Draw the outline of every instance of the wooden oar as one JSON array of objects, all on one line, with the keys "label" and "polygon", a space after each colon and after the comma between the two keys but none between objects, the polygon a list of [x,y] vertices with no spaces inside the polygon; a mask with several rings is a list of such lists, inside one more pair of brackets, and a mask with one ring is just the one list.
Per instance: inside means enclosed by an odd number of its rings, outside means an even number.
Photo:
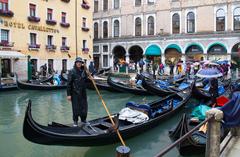
[{"label": "wooden oar", "polygon": [[118,129],[116,128],[115,127],[115,124],[107,107],[99,91],[93,78],[90,73],[85,66],[85,69],[89,77],[89,78],[92,82],[98,95],[102,102],[102,104],[105,109],[112,124],[115,129],[116,129],[117,134],[123,146],[126,146],[124,141],[123,140],[123,139]]}]

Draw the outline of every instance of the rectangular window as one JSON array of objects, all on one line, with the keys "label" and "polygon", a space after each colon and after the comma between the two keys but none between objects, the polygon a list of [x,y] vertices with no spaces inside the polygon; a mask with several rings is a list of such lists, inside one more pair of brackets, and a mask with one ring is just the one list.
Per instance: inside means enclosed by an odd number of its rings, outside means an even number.
[{"label": "rectangular window", "polygon": [[108,10],[108,0],[103,0],[103,10],[106,11]]},{"label": "rectangular window", "polygon": [[108,45],[104,45],[103,48],[103,52],[108,52]]},{"label": "rectangular window", "polygon": [[0,10],[7,11],[8,11],[8,0],[0,0]]},{"label": "rectangular window", "polygon": [[99,53],[99,46],[93,46],[93,52],[95,53]]},{"label": "rectangular window", "polygon": [[114,0],[114,9],[119,9],[119,0]]},{"label": "rectangular window", "polygon": [[82,27],[84,28],[88,27],[86,25],[86,20],[87,20],[84,16],[82,19]]},{"label": "rectangular window", "polygon": [[103,55],[103,67],[108,67],[108,55]]},{"label": "rectangular window", "polygon": [[236,30],[240,30],[240,16],[239,15],[235,15],[234,18],[234,28],[235,32]]},{"label": "rectangular window", "polygon": [[155,2],[155,0],[148,0],[148,5],[153,5]]},{"label": "rectangular window", "polygon": [[48,59],[48,73],[51,74],[54,72],[53,66],[54,62],[54,60],[52,59]]},{"label": "rectangular window", "polygon": [[67,59],[63,59],[62,62],[62,71],[63,73],[67,72]]},{"label": "rectangular window", "polygon": [[225,17],[217,17],[216,20],[216,31],[225,31]]},{"label": "rectangular window", "polygon": [[98,12],[98,7],[99,3],[98,0],[95,0],[94,3],[94,12]]},{"label": "rectangular window", "polygon": [[141,0],[135,0],[135,6],[141,6],[141,2],[142,4]]},{"label": "rectangular window", "polygon": [[48,8],[47,11],[47,20],[52,20],[52,16],[53,10]]},{"label": "rectangular window", "polygon": [[32,4],[29,4],[30,14],[31,17],[35,17],[36,15],[36,5]]},{"label": "rectangular window", "polygon": [[83,40],[83,49],[87,48],[87,40]]},{"label": "rectangular window", "polygon": [[66,37],[62,37],[62,46],[66,46],[66,41],[67,41]]},{"label": "rectangular window", "polygon": [[66,23],[66,13],[64,12],[62,12],[62,19],[61,17],[62,23]]},{"label": "rectangular window", "polygon": [[8,42],[9,42],[9,30],[1,29],[1,41]]},{"label": "rectangular window", "polygon": [[30,33],[30,45],[36,45],[36,36],[38,36],[34,33]]},{"label": "rectangular window", "polygon": [[47,41],[48,46],[52,46],[52,44],[53,36],[49,35],[48,34]]}]

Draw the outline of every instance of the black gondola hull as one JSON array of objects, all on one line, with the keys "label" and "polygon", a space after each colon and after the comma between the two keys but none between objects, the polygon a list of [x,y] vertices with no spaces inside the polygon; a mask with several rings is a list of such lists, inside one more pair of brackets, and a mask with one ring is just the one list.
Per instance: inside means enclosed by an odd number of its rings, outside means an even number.
[{"label": "black gondola hull", "polygon": [[[96,129],[97,133],[94,133],[93,129],[89,128],[81,127],[71,127],[70,125],[56,126],[53,125],[45,126],[38,124],[32,119],[31,110],[31,104],[29,104],[26,111],[25,116],[23,127],[23,134],[25,138],[32,142],[40,144],[49,145],[53,145],[76,146],[100,146],[114,143],[119,142],[118,135],[114,132],[106,132],[104,130],[100,132]],[[170,118],[180,111],[189,99],[191,95],[188,91],[187,94],[177,94],[171,95],[164,99],[159,100],[151,103],[152,104],[156,104],[165,100],[177,98],[181,98],[181,101],[179,105],[173,109],[155,118],[153,118],[143,123],[137,124],[130,124],[120,125],[123,126],[118,128],[123,138],[126,139],[130,138],[146,131],[150,129],[155,127],[161,123],[166,119]],[[93,128],[97,129],[96,126],[100,126],[100,124],[102,129],[105,124],[105,120],[109,120],[107,116],[102,118],[96,119],[89,122]],[[126,123],[126,121],[122,121],[120,122]]]}]

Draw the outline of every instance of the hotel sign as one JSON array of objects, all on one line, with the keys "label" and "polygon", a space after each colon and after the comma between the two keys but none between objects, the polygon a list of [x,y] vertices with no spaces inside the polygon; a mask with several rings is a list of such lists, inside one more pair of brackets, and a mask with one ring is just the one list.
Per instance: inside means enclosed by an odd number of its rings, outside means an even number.
[{"label": "hotel sign", "polygon": [[9,28],[25,29],[31,30],[43,32],[54,33],[59,33],[59,30],[58,29],[54,29],[49,27],[36,25],[31,24],[27,24],[27,25],[23,23],[14,21],[7,21],[0,18],[0,25],[2,25]]}]

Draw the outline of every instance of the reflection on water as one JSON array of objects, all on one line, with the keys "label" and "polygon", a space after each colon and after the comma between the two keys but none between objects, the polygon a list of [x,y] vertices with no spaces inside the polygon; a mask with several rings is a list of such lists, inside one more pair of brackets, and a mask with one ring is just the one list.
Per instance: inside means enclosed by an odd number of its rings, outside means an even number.
[{"label": "reflection on water", "polygon": [[[63,123],[72,123],[72,117],[71,104],[66,99],[66,94],[65,90],[59,91],[50,91],[46,92],[34,91],[26,91],[22,90],[12,92],[0,93],[0,137],[1,141],[0,146],[0,154],[9,157],[52,157],[110,157],[115,156],[115,149],[119,144],[96,147],[74,147],[52,146],[47,146],[35,144],[28,141],[22,136],[22,127],[26,106],[29,99],[32,99],[32,112],[34,120],[44,125],[52,121]],[[153,156],[166,146],[171,143],[170,139],[168,137],[168,130],[174,126],[181,116],[183,111],[172,118],[165,121],[157,127],[126,141],[127,145],[131,148],[131,155],[137,157]],[[149,102],[158,98],[159,97],[150,96],[146,97],[120,93],[116,93],[102,92],[103,97],[112,114],[121,110],[128,101],[135,101],[139,103]],[[104,116],[106,115],[105,111],[95,91],[88,91],[88,98],[89,108],[88,119],[92,119]],[[174,148],[167,156],[173,157],[178,156],[178,152]]]}]

